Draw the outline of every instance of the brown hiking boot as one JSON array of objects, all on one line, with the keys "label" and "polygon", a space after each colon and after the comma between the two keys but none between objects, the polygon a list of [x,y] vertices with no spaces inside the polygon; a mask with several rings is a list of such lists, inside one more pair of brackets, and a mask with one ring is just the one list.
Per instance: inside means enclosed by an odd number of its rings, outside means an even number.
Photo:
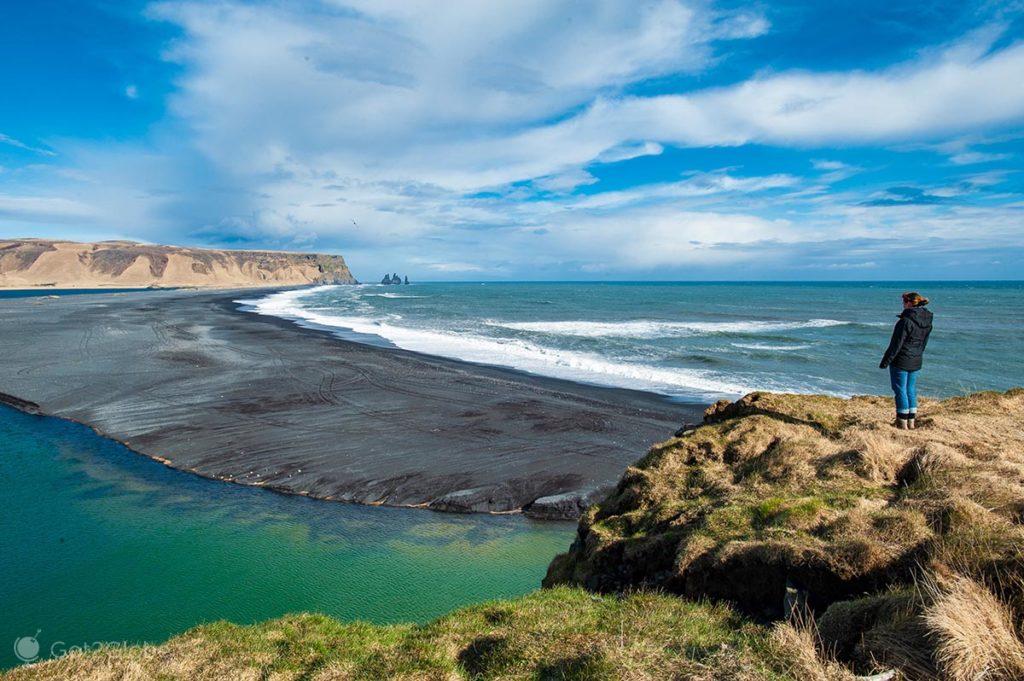
[{"label": "brown hiking boot", "polygon": [[908,420],[903,418],[896,418],[896,428],[902,430],[908,429]]},{"label": "brown hiking boot", "polygon": [[911,430],[916,429],[916,418],[912,417],[906,420],[906,427]]}]

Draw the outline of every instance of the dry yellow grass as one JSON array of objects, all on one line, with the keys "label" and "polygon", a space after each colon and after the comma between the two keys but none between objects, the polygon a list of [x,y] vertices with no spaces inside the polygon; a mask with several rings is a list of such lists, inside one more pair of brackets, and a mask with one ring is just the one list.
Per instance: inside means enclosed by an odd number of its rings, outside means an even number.
[{"label": "dry yellow grass", "polygon": [[[614,591],[643,585],[691,597],[728,600],[756,618],[780,618],[786,587],[798,589],[821,620],[823,646],[866,671],[895,666],[909,678],[986,679],[1024,678],[1019,661],[1024,561],[1024,390],[984,393],[923,404],[916,431],[900,431],[891,426],[891,401],[875,397],[839,398],[754,393],[735,403],[720,402],[707,411],[703,426],[657,446],[624,476],[616,491],[582,519],[579,536],[569,552],[553,561],[545,584],[579,584],[598,591]],[[924,575],[945,587],[931,592],[918,588]]]},{"label": "dry yellow grass", "polygon": [[771,643],[776,650],[776,659],[785,662],[787,672],[796,678],[808,681],[854,681],[855,677],[852,672],[832,659],[823,651],[812,623],[796,625],[781,622],[773,628],[770,637]]},{"label": "dry yellow grass", "polygon": [[973,681],[979,679],[995,681],[1011,681],[1024,679],[1024,648],[1009,608],[989,591],[971,579],[957,575],[943,585],[930,581],[927,586],[931,601],[922,614],[927,633],[934,641],[936,666],[944,676],[952,681]]}]

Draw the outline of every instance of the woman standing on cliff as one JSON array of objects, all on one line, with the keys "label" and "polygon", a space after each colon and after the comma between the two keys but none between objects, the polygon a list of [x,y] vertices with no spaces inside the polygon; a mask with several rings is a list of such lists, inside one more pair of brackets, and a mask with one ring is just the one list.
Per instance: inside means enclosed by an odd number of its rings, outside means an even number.
[{"label": "woman standing on cliff", "polygon": [[880,368],[889,368],[892,388],[895,396],[896,416],[896,427],[900,429],[914,429],[917,409],[916,379],[922,364],[922,358],[932,327],[933,314],[925,307],[929,300],[914,291],[902,294],[903,310],[895,326],[890,343],[881,360]]}]

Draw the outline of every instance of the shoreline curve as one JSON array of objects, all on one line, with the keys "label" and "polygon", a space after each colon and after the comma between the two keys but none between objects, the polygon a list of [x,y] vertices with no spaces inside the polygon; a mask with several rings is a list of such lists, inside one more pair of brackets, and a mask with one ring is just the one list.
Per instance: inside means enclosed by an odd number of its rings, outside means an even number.
[{"label": "shoreline curve", "polygon": [[288,319],[244,313],[233,299],[241,292],[175,291],[74,295],[58,299],[12,298],[0,302],[0,347],[10,359],[0,369],[1,402],[28,412],[75,421],[169,467],[213,479],[326,500],[455,512],[518,513],[545,520],[572,520],[613,484],[645,448],[668,437],[683,422],[698,419],[704,406],[674,402],[652,393],[594,386],[341,339],[329,331],[301,326]]}]

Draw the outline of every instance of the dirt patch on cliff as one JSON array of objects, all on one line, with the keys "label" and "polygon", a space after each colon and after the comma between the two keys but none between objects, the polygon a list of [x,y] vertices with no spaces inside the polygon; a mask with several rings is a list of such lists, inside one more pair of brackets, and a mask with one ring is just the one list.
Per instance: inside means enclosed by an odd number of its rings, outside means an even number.
[{"label": "dirt patch on cliff", "polygon": [[22,271],[30,268],[43,253],[55,250],[51,244],[38,242],[26,243],[28,244],[10,243],[0,243],[0,273],[11,271]]}]

